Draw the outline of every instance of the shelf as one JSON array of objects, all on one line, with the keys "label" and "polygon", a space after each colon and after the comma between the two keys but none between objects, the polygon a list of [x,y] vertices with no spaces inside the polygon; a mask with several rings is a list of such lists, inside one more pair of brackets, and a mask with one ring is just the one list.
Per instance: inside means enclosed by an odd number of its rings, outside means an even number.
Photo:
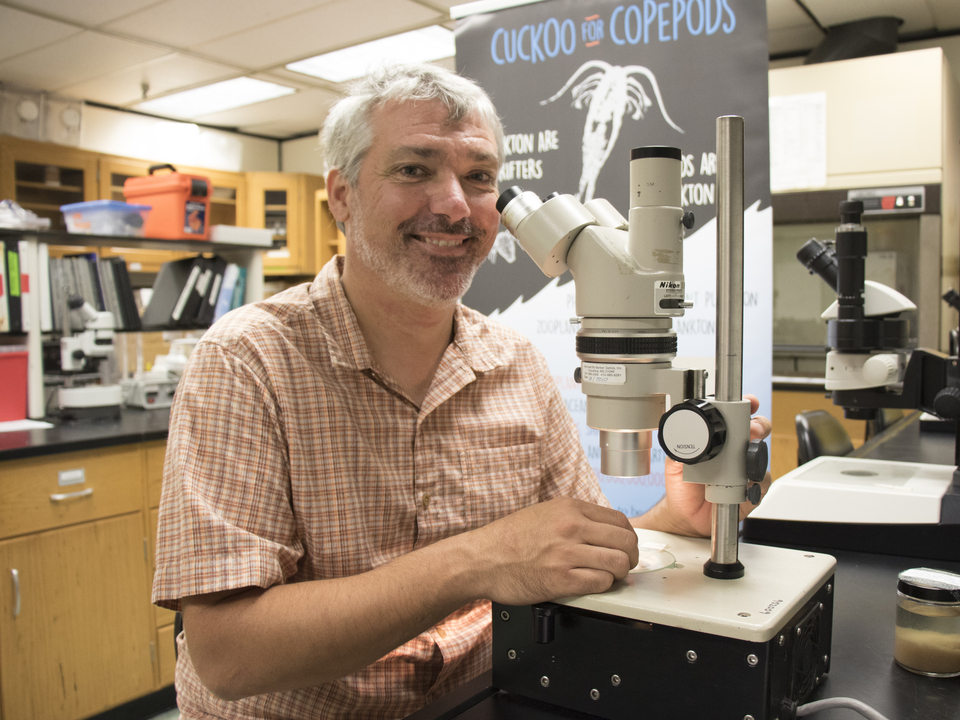
[{"label": "shelf", "polygon": [[61,212],[61,205],[57,204],[33,202],[27,201],[21,201],[19,204],[26,209],[40,210]]},{"label": "shelf", "polygon": [[269,250],[271,246],[265,246],[235,243],[224,243],[205,240],[168,240],[152,238],[143,238],[97,235],[75,234],[53,231],[34,231],[22,229],[0,228],[0,236],[29,236],[49,245],[87,247],[121,247],[168,251],[179,251],[199,253],[209,252]]},{"label": "shelf", "polygon": [[80,186],[62,185],[52,185],[42,182],[17,180],[15,184],[19,187],[38,189],[48,191],[74,193],[82,193],[84,188]]}]

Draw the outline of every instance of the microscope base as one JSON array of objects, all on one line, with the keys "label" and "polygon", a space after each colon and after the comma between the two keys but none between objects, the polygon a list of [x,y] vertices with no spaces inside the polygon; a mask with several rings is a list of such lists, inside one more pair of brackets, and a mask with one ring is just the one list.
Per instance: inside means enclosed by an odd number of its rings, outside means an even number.
[{"label": "microscope base", "polygon": [[59,414],[62,418],[72,420],[81,420],[119,417],[122,400],[122,394],[120,385],[89,385],[80,387],[60,388],[58,392]]},{"label": "microscope base", "polygon": [[[695,717],[721,717],[769,720],[786,716],[783,706],[805,702],[830,666],[835,560],[830,556],[762,546],[742,545],[740,556],[747,571],[742,579],[718,580],[703,576],[703,557],[709,557],[709,542],[638,530],[641,542],[665,543],[678,562],[660,570],[632,575],[607,593],[567,599],[536,607],[538,618],[530,607],[493,606],[493,685],[503,693],[611,720],[648,716],[664,720],[684,720]],[[550,618],[550,628],[544,628],[544,615]]]}]

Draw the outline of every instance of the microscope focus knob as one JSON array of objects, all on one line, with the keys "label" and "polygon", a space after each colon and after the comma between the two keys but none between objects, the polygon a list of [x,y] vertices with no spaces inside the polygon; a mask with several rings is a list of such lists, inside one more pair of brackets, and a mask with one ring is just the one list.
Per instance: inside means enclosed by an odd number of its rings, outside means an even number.
[{"label": "microscope focus knob", "polygon": [[761,482],[765,476],[769,457],[768,448],[765,442],[761,440],[753,440],[748,444],[746,463],[746,472],[748,480],[757,483]]},{"label": "microscope focus knob", "polygon": [[724,419],[720,412],[706,400],[697,399],[686,401],[675,406],[661,416],[659,427],[658,441],[667,455],[678,462],[693,464],[711,459],[719,453],[726,439],[726,427]]},{"label": "microscope focus knob", "polygon": [[938,416],[947,419],[960,419],[960,388],[954,387],[946,387],[938,392],[934,399],[934,409]]}]

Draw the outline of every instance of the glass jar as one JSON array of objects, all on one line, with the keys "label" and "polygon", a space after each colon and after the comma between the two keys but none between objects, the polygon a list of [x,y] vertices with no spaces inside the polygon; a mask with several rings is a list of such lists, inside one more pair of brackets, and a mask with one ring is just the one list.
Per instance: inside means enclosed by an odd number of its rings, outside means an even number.
[{"label": "glass jar", "polygon": [[960,575],[942,570],[923,568],[915,568],[901,572],[898,578],[898,603],[896,619],[894,658],[900,666],[912,672],[933,677],[960,677]]}]

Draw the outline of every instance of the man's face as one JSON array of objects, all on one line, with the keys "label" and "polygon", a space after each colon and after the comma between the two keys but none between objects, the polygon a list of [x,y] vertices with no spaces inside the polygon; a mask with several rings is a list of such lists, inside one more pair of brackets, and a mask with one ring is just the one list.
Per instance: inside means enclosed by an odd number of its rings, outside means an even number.
[{"label": "man's face", "polygon": [[348,259],[358,261],[391,289],[422,304],[441,307],[459,299],[466,292],[475,273],[492,247],[500,219],[495,206],[497,198],[497,149],[492,133],[476,118],[467,118],[455,124],[447,123],[448,112],[440,101],[420,102],[388,103],[376,109],[371,118],[374,139],[361,166],[357,186],[349,190]]}]

